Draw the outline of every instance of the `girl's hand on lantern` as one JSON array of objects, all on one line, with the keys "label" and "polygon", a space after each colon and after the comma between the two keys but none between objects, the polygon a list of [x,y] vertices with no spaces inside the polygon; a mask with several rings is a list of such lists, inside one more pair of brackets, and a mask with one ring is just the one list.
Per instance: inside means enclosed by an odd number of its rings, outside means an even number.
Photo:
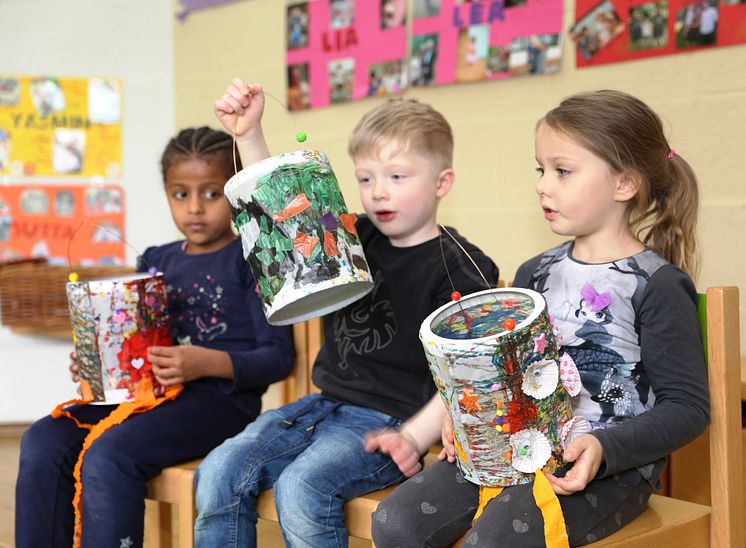
[{"label": "girl's hand on lantern", "polygon": [[150,346],[148,350],[148,359],[152,365],[153,372],[158,382],[165,386],[170,386],[191,381],[203,377],[209,376],[229,379],[233,378],[232,363],[230,357],[226,352],[197,346]]},{"label": "girl's hand on lantern", "polygon": [[77,359],[77,353],[74,351],[69,354],[69,357],[71,362],[69,366],[69,370],[71,377],[72,382],[79,383],[80,381],[79,369],[79,365]]},{"label": "girl's hand on lantern", "polygon": [[601,444],[595,436],[588,434],[584,434],[576,439],[564,453],[563,457],[565,461],[575,463],[568,471],[563,478],[548,474],[546,476],[555,493],[559,495],[569,495],[583,490],[596,475],[604,459],[603,449]]},{"label": "girl's hand on lantern", "polygon": [[450,415],[446,415],[445,419],[443,420],[441,432],[441,440],[443,447],[438,456],[438,460],[446,460],[451,463],[455,462],[455,447],[453,431]]}]

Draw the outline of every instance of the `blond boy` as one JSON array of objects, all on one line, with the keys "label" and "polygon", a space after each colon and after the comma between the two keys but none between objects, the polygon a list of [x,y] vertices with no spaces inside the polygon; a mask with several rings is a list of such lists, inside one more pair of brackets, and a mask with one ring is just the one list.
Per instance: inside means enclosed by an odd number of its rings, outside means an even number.
[{"label": "blond boy", "polygon": [[[262,491],[272,487],[286,545],[314,548],[348,546],[343,511],[344,501],[395,483],[420,470],[420,457],[435,440],[443,408],[437,396],[418,338],[419,323],[433,310],[449,300],[454,289],[464,294],[484,289],[484,282],[458,246],[446,236],[441,240],[436,215],[440,200],[451,190],[455,177],[452,167],[453,141],[450,125],[439,112],[413,99],[383,102],[363,117],[351,134],[348,150],[352,158],[365,214],[356,224],[374,280],[374,289],[367,297],[325,318],[325,341],[313,368],[313,381],[322,391],[278,409],[267,411],[241,433],[210,453],[197,472],[196,546],[256,546],[256,499]],[[260,123],[264,106],[263,88],[235,79],[215,105],[216,115],[227,129],[235,133],[244,166],[269,156]],[[492,285],[498,280],[498,269],[477,247],[457,236]]]}]

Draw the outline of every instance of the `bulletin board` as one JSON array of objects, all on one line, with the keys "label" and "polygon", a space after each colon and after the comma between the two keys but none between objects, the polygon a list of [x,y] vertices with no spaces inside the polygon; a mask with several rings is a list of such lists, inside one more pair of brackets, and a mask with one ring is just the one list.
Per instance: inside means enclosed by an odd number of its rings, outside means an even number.
[{"label": "bulletin board", "polygon": [[585,67],[740,44],[746,43],[746,0],[669,0],[650,2],[635,0],[576,0],[576,22],[570,30],[570,36],[576,45],[577,67]]},{"label": "bulletin board", "polygon": [[57,177],[86,176],[116,177],[122,174],[122,82],[115,78],[60,78],[41,76],[14,76],[0,75],[0,175],[19,176],[53,176]]},{"label": "bulletin board", "polygon": [[96,265],[124,265],[125,255],[124,242],[125,196],[122,188],[113,184],[91,185],[63,185],[18,183],[0,186],[0,262],[35,257],[47,257],[50,264],[91,266]]},{"label": "bulletin board", "polygon": [[355,100],[371,96],[396,94],[411,86],[432,86],[555,72],[560,70],[562,26],[562,0],[313,0],[289,4],[286,13],[288,104],[289,110],[302,110]]}]

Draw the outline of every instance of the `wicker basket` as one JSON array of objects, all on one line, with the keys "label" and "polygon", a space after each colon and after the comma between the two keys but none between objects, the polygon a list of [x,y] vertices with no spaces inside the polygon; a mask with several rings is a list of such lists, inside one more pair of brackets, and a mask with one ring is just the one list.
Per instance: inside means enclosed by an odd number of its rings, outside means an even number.
[{"label": "wicker basket", "polygon": [[[70,319],[66,294],[66,284],[71,269],[64,266],[51,266],[43,259],[32,259],[0,264],[0,323],[16,330],[41,334],[49,333],[57,335],[61,331],[70,330]],[[133,267],[119,266],[79,267],[72,268],[78,275],[80,280],[103,278],[133,273]]]}]

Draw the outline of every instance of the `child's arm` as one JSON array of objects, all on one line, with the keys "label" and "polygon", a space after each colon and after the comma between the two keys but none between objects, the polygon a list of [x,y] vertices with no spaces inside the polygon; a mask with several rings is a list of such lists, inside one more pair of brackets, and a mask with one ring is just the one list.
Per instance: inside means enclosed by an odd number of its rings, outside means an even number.
[{"label": "child's arm", "polygon": [[248,85],[239,78],[234,78],[223,96],[214,102],[214,111],[217,117],[228,132],[236,136],[236,142],[243,166],[247,166],[271,156],[263,134],[261,123],[265,102],[265,97],[261,85],[257,84]]},{"label": "child's arm", "polygon": [[416,414],[408,420],[397,430],[386,430],[368,433],[365,440],[365,448],[369,453],[377,450],[390,456],[405,476],[409,477],[421,470],[420,458],[432,444],[436,442],[441,432],[441,426],[446,414],[446,409],[439,394],[435,394],[433,398]]}]

